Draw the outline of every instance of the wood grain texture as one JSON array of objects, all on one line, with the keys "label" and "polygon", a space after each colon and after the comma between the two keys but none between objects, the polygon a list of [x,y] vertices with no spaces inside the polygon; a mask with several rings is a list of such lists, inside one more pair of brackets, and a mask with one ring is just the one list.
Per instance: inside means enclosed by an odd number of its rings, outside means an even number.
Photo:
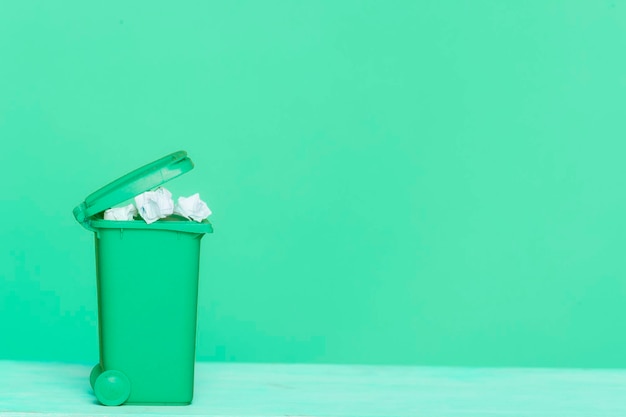
[{"label": "wood grain texture", "polygon": [[196,380],[194,404],[184,407],[158,407],[136,406],[106,407],[98,405],[88,382],[89,366],[64,364],[0,361],[0,415],[4,417],[75,416],[152,416],[157,415],[180,416],[276,417],[280,416],[367,417],[422,416],[437,417],[512,416],[529,417],[626,416],[626,370],[520,369],[450,368],[382,366],[260,364],[200,363],[196,364]]}]

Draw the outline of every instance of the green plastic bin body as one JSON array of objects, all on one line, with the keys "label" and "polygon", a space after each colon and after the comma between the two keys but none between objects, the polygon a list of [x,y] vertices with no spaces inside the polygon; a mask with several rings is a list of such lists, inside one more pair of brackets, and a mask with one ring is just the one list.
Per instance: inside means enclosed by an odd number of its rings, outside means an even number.
[{"label": "green plastic bin body", "polygon": [[131,386],[130,395],[126,403],[149,403],[190,404],[193,395],[199,256],[200,242],[203,235],[176,231],[111,228],[100,230],[96,235],[96,254],[99,318],[100,364],[103,370],[113,369],[123,372],[129,379]]},{"label": "green plastic bin body", "polygon": [[[89,213],[89,198],[74,211],[75,216],[85,227],[94,232],[98,302],[98,320],[100,360],[91,373],[91,383],[98,400],[105,405],[133,404],[184,405],[191,403],[193,396],[200,245],[202,237],[213,230],[208,220],[198,223],[174,217],[147,224],[143,220],[123,221],[103,220],[98,206]],[[136,188],[129,188],[127,180],[122,198],[137,192]],[[122,178],[136,177],[138,170]],[[174,160],[181,158],[180,152]]]}]

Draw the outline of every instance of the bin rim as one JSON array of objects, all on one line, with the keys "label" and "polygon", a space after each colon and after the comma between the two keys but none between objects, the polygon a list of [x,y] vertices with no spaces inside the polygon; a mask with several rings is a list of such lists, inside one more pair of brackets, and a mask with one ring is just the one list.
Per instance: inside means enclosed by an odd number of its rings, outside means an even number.
[{"label": "bin rim", "polygon": [[175,219],[168,220],[162,219],[156,222],[149,224],[142,220],[119,221],[99,219],[91,219],[90,226],[95,229],[125,229],[148,230],[159,230],[183,232],[197,234],[204,234],[213,232],[212,224],[206,219],[200,222],[191,221],[182,217]]},{"label": "bin rim", "polygon": [[[132,171],[108,184],[87,196],[83,202],[73,209],[73,213],[77,221],[88,230],[94,231],[94,227],[113,228],[118,228],[122,226],[108,226],[108,223],[133,223],[133,221],[124,222],[120,221],[109,221],[93,218],[93,216],[147,191],[154,189],[194,168],[194,164],[183,149],[172,153]],[[178,230],[187,228],[183,225],[187,223],[197,227],[203,224],[186,220],[167,222]],[[145,224],[141,228],[148,228],[161,229],[161,227],[154,227],[154,223],[150,225]],[[130,228],[140,228],[134,226]],[[210,225],[209,221],[205,222]]]}]

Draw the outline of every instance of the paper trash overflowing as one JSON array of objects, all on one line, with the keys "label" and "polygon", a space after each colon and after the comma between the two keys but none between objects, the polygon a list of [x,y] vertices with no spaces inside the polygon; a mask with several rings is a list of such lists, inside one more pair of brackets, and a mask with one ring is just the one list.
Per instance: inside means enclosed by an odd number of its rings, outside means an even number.
[{"label": "paper trash overflowing", "polygon": [[154,222],[161,218],[165,218],[173,213],[174,205],[171,192],[166,189],[161,187],[154,191],[145,192],[135,197],[135,202],[140,216],[149,224]]},{"label": "paper trash overflowing", "polygon": [[208,217],[212,213],[205,202],[201,200],[198,193],[188,197],[179,197],[175,208],[171,192],[164,188],[160,187],[154,191],[147,191],[135,197],[136,208],[132,203],[124,207],[107,209],[104,213],[104,219],[108,220],[125,221],[132,220],[137,214],[143,218],[148,225],[160,219],[165,218],[173,214],[177,214],[188,219],[200,222]]},{"label": "paper trash overflowing", "polygon": [[134,216],[137,215],[137,210],[132,203],[124,207],[114,208],[109,209],[104,212],[104,219],[109,220],[126,221],[133,220]]},{"label": "paper trash overflowing", "polygon": [[199,222],[211,215],[212,213],[205,202],[201,200],[198,193],[196,193],[189,197],[179,197],[177,205],[174,209],[174,213],[178,214],[186,218]]}]

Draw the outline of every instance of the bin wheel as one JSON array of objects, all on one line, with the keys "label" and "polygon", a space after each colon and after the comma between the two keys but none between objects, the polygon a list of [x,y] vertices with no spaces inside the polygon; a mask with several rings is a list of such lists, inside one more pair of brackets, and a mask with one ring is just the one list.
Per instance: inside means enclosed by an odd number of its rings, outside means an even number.
[{"label": "bin wheel", "polygon": [[101,373],[96,379],[94,387],[94,391],[97,398],[103,405],[110,406],[117,406],[122,404],[129,398],[131,386],[128,378],[122,372],[115,370],[108,370]]},{"label": "bin wheel", "polygon": [[90,375],[90,384],[92,389],[94,389],[96,380],[98,377],[102,372],[102,368],[100,364],[98,362],[92,369]]}]

